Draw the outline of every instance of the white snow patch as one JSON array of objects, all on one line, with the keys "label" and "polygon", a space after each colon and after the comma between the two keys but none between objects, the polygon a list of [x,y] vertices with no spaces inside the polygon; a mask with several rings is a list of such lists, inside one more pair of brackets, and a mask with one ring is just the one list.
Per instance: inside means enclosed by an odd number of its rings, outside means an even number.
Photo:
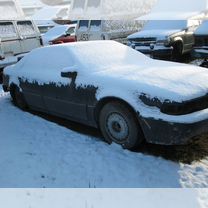
[{"label": "white snow patch", "polygon": [[0,141],[0,162],[1,166],[0,179],[0,187],[34,187],[32,188],[40,187],[72,187],[86,187],[107,188],[126,187],[144,187],[142,188],[167,187],[171,188],[180,187],[208,187],[208,158],[205,158],[201,161],[188,165],[176,163],[155,157],[127,151],[116,145],[109,146],[98,139],[80,134],[25,112],[18,109],[11,103],[10,96],[0,91],[0,129],[1,134]]}]

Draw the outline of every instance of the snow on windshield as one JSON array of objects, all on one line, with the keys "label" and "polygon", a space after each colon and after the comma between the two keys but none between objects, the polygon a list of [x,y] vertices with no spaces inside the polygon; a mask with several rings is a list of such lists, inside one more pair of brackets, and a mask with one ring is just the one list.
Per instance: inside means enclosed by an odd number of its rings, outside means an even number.
[{"label": "snow on windshield", "polygon": [[57,37],[64,34],[67,30],[69,27],[69,25],[62,25],[60,26],[55,26],[55,27],[51,29],[46,33],[45,34],[44,36],[48,36]]},{"label": "snow on windshield", "polygon": [[187,21],[185,20],[153,20],[149,21],[145,26],[144,29],[147,30],[152,30],[159,29],[157,30],[166,29],[171,29],[173,30],[178,29],[182,29],[187,27]]}]

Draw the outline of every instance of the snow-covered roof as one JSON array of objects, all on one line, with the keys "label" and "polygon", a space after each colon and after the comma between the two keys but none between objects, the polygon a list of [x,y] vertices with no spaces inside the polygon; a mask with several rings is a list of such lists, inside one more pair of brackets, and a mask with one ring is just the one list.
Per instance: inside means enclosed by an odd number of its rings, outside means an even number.
[{"label": "snow-covered roof", "polygon": [[64,19],[68,19],[68,15],[70,7],[68,6],[46,6],[44,7],[35,13],[31,18],[31,19],[36,20],[47,20]]},{"label": "snow-covered roof", "polygon": [[174,0],[170,1],[164,0],[158,0],[158,1],[149,14],[143,16],[138,18],[138,20],[180,20],[194,18],[202,18],[203,16],[203,12],[208,9],[208,1],[206,0],[197,0],[199,1],[193,0]]},{"label": "snow-covered roof", "polygon": [[196,35],[207,35],[208,37],[208,20],[205,20],[199,27],[195,32]]},{"label": "snow-covered roof", "polygon": [[20,19],[24,19],[25,17],[22,9],[18,0],[0,0],[0,20],[9,20]]}]

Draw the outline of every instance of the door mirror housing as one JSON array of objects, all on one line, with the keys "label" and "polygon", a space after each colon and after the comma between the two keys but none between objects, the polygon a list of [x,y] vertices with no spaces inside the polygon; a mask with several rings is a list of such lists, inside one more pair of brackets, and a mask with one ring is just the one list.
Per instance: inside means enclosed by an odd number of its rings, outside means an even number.
[{"label": "door mirror housing", "polygon": [[61,77],[65,78],[69,78],[73,80],[71,81],[75,81],[78,73],[77,74],[76,67],[74,66],[72,67],[64,68],[61,72]]},{"label": "door mirror housing", "polygon": [[73,79],[77,77],[77,72],[75,71],[73,72],[61,72],[61,77],[66,78],[72,78]]}]

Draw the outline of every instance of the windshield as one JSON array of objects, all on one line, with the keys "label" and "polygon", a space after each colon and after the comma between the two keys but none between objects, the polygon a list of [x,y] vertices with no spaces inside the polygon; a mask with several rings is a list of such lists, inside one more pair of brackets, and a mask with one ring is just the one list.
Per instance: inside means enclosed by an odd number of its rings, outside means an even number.
[{"label": "windshield", "polygon": [[173,29],[171,30],[179,29],[183,29],[187,28],[187,21],[185,20],[153,20],[149,21],[145,26],[144,29],[147,30],[152,30],[159,29],[157,30],[166,29]]}]

